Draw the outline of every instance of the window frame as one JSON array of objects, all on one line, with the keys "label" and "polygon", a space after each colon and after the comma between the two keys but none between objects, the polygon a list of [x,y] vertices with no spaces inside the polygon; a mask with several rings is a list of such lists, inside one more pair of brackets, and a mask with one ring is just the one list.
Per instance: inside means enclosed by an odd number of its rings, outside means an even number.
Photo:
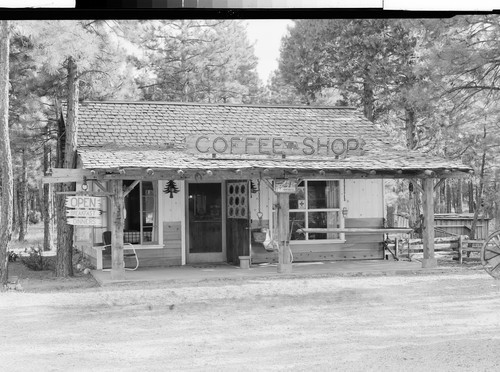
[{"label": "window frame", "polygon": [[[134,187],[139,187],[139,243],[131,243],[132,245],[137,246],[157,246],[160,244],[159,239],[159,216],[159,194],[158,190],[159,188],[158,181],[148,180],[139,180],[139,183]],[[152,235],[151,241],[144,241],[144,226],[143,217],[145,212],[144,208],[144,204],[143,185],[144,182],[151,182],[152,186],[153,194],[153,214]],[[130,181],[134,182],[136,180],[123,180],[126,181]],[[157,183],[155,187],[155,182]],[[129,213],[127,210],[127,214]],[[125,228],[124,231],[125,234]]]},{"label": "window frame", "polygon": [[[345,227],[345,218],[342,212],[343,210],[345,200],[344,185],[341,179],[303,179],[304,184],[305,208],[301,209],[289,209],[289,213],[305,213],[305,228],[308,228],[309,224],[309,213],[316,212],[338,212],[340,229]],[[339,204],[338,208],[315,208],[309,209],[308,207],[309,203],[308,182],[322,181],[331,182],[337,181],[339,186],[338,189],[338,195]],[[290,245],[309,244],[341,243],[345,243],[345,233],[338,233],[338,239],[309,239],[309,233],[305,233],[305,240],[290,240]]]}]

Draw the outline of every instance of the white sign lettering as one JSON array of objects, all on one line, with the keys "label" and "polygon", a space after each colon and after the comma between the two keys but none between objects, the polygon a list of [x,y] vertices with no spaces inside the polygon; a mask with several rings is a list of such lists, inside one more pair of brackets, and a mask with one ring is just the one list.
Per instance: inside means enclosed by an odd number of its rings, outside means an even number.
[{"label": "white sign lettering", "polygon": [[101,198],[97,197],[83,196],[67,196],[66,199],[66,207],[69,208],[76,208],[81,209],[85,208],[94,209],[100,209],[101,207]]},{"label": "white sign lettering", "polygon": [[284,179],[286,180],[275,180],[274,187],[274,191],[277,193],[296,193],[298,184],[296,180]]},{"label": "white sign lettering", "polygon": [[91,209],[75,209],[71,210],[71,209],[66,211],[66,216],[73,217],[98,217],[102,214],[101,210]]},{"label": "white sign lettering", "polygon": [[101,218],[85,217],[77,217],[73,218],[69,218],[67,219],[67,223],[71,225],[84,226],[102,226],[102,223]]}]

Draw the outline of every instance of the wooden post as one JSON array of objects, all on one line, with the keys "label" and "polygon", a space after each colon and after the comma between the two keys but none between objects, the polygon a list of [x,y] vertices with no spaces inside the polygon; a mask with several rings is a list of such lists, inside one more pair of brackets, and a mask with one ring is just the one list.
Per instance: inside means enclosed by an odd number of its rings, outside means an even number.
[{"label": "wooden post", "polygon": [[111,229],[111,249],[112,255],[111,259],[112,263],[111,270],[111,280],[120,280],[125,279],[125,271],[123,249],[123,238],[124,220],[123,216],[124,206],[124,196],[122,184],[122,180],[111,180],[111,214],[112,218]]},{"label": "wooden post", "polygon": [[422,268],[430,268],[437,267],[437,260],[434,254],[434,197],[433,178],[425,178],[422,180],[423,198],[423,224],[422,228],[423,248],[423,253]]},{"label": "wooden post", "polygon": [[459,236],[458,245],[458,260],[461,265],[463,262],[463,256],[464,240],[464,236],[462,235]]},{"label": "wooden post", "polygon": [[277,213],[278,217],[278,226],[279,246],[279,250],[278,273],[292,273],[292,267],[291,258],[289,250],[289,193],[277,193],[278,209]]}]

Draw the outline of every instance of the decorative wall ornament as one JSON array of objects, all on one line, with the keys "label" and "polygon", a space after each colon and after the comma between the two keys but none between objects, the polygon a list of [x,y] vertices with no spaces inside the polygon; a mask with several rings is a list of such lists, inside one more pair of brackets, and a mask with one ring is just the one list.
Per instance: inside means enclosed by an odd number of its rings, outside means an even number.
[{"label": "decorative wall ornament", "polygon": [[170,194],[169,198],[173,198],[173,194],[179,192],[179,190],[177,186],[173,180],[169,180],[171,181],[168,181],[163,191],[166,194]]}]

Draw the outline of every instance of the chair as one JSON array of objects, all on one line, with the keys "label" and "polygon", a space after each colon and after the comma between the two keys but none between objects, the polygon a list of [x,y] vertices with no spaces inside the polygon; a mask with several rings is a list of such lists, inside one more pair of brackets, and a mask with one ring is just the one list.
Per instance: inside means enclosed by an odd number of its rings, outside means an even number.
[{"label": "chair", "polygon": [[[124,250],[123,257],[135,257],[136,264],[134,268],[126,268],[124,269],[132,271],[136,270],[139,266],[139,262],[138,257],[136,251],[134,247],[131,243],[124,243]],[[111,256],[111,231],[104,231],[103,234],[103,241],[104,245],[102,247],[104,255]],[[105,270],[110,270],[108,269],[102,269]]]}]

